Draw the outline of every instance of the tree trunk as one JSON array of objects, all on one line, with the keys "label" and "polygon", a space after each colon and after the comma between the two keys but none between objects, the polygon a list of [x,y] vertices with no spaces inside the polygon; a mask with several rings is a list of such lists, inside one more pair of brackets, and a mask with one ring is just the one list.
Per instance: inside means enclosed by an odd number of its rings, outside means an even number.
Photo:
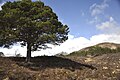
[{"label": "tree trunk", "polygon": [[29,43],[27,43],[27,51],[26,62],[30,62],[31,58],[31,44]]}]

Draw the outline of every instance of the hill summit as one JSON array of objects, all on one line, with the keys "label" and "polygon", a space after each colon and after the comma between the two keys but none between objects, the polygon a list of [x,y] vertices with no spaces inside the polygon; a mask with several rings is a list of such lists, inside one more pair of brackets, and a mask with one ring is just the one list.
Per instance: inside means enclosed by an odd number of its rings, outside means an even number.
[{"label": "hill summit", "polygon": [[87,47],[82,49],[78,51],[73,52],[68,55],[72,56],[85,56],[89,55],[94,56],[104,54],[115,53],[120,52],[120,44],[115,43],[103,42],[105,43],[100,43],[96,45]]}]

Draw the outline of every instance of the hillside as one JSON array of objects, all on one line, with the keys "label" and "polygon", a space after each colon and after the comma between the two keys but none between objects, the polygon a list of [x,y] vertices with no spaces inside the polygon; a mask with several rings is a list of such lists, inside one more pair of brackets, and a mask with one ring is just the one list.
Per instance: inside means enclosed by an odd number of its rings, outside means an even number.
[{"label": "hillside", "polygon": [[25,59],[24,57],[14,58],[15,57],[5,58],[7,57],[0,58],[0,80],[120,80],[120,53],[115,53],[117,54],[103,54],[103,55],[91,58],[89,57],[80,57],[74,56],[64,57],[46,56],[37,57],[33,58],[32,59],[31,63],[24,63]]},{"label": "hillside", "polygon": [[96,56],[104,54],[116,53],[120,52],[120,44],[112,43],[104,42],[106,43],[100,43],[96,45],[84,48],[78,51],[73,52],[68,55],[69,56],[89,56],[87,55],[92,56]]},{"label": "hillside", "polygon": [[99,47],[104,48],[115,49],[120,48],[120,44],[112,43],[107,42],[103,43],[100,43],[96,45],[88,47],[81,49],[81,51],[86,51],[93,47]]},{"label": "hillside", "polygon": [[119,44],[111,43],[101,43],[99,44],[85,48],[81,50],[70,54],[71,55],[65,56],[61,56],[60,58],[60,55],[56,56],[42,56],[34,57],[32,58],[30,63],[26,63],[25,61],[25,57],[0,57],[0,80],[120,80],[120,46]]}]

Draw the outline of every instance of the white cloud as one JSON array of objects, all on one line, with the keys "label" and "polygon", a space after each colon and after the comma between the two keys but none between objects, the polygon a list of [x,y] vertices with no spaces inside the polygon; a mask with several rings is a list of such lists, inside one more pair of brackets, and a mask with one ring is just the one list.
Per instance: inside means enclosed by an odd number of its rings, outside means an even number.
[{"label": "white cloud", "polygon": [[1,4],[0,5],[0,10],[2,10],[1,6],[5,4],[3,3]]},{"label": "white cloud", "polygon": [[82,12],[81,15],[84,16],[85,14],[86,13]]},{"label": "white cloud", "polygon": [[120,35],[114,34],[98,34],[100,35],[95,35],[90,38],[90,42],[92,43],[96,43],[95,44],[97,43],[108,42],[120,43]]},{"label": "white cloud", "polygon": [[85,14],[81,9],[81,16],[85,16]]},{"label": "white cloud", "polygon": [[[109,6],[108,2],[111,0],[103,0],[103,2],[99,4],[95,3],[94,4],[90,6],[89,11],[90,9],[90,13],[92,17],[93,18],[89,21],[88,22],[88,23],[93,24],[97,24],[101,22],[102,20],[106,18],[105,15],[106,17],[105,11]],[[102,16],[102,17],[101,18],[101,16]]]},{"label": "white cloud", "polygon": [[2,10],[1,5],[0,3],[0,10]]},{"label": "white cloud", "polygon": [[97,17],[99,16],[95,16],[91,21],[88,22],[91,24],[92,24],[100,22],[100,18]]},{"label": "white cloud", "polygon": [[98,29],[106,33],[112,34],[112,33],[116,34],[120,34],[120,25],[115,21],[113,17],[109,17],[109,20],[101,23],[97,25],[96,24],[97,29]]},{"label": "white cloud", "polygon": [[[52,45],[50,46],[54,48],[50,49],[44,50],[32,52],[32,56],[45,55],[43,54],[48,55],[53,55],[59,53],[63,51],[64,52],[71,53],[71,52],[79,50],[86,47],[94,45],[100,43],[105,42],[109,42],[120,43],[120,35],[116,34],[98,34],[100,35],[95,35],[93,36],[89,39],[83,37],[79,37],[75,38],[73,35],[69,35],[69,39],[65,42],[59,46],[54,46]],[[1,51],[5,53],[5,55],[9,56],[10,55],[15,55],[15,51],[17,51],[17,54],[20,53],[24,56],[26,56],[26,47],[22,48],[19,46],[14,46],[13,48],[8,50],[9,49],[0,49],[0,53]]]},{"label": "white cloud", "polygon": [[103,14],[105,9],[110,6],[106,3],[109,1],[105,0],[100,4],[99,4],[94,3],[91,7],[90,5],[90,11],[92,16],[97,16],[95,15]]}]

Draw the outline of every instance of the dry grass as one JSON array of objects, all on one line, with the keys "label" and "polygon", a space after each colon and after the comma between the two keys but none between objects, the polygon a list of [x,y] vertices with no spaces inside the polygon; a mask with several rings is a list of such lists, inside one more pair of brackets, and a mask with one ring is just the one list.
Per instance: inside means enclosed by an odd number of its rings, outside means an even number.
[{"label": "dry grass", "polygon": [[[100,56],[88,58],[89,57],[60,57],[50,56],[52,57],[45,56],[33,58],[32,59],[31,63],[25,63],[25,58],[0,58],[0,80],[120,80],[120,53],[116,54],[107,54]],[[89,61],[85,61],[88,60],[89,58]]]}]

